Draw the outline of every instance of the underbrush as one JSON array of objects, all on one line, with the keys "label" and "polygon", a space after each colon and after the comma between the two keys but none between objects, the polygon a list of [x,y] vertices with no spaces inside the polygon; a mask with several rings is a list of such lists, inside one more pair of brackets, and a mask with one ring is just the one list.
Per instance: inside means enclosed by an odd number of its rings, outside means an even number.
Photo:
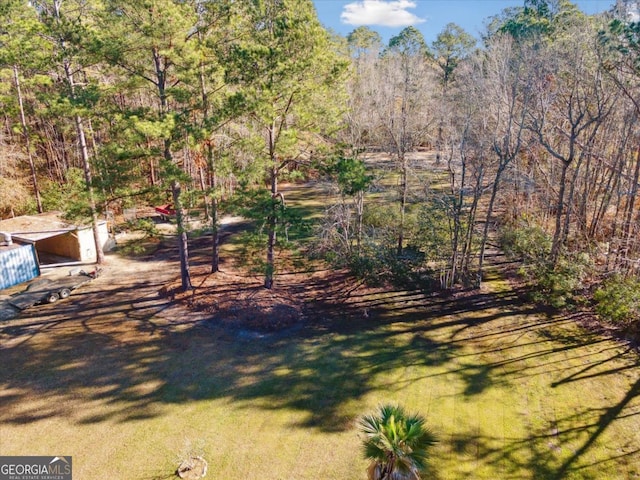
[{"label": "underbrush", "polygon": [[625,278],[617,275],[604,282],[595,292],[593,296],[595,304],[595,309],[601,319],[623,330],[625,335],[636,340],[640,340],[640,280],[633,278]]},{"label": "underbrush", "polygon": [[581,292],[584,282],[593,272],[593,266],[589,254],[581,252],[578,253],[563,251],[554,260],[551,253],[552,241],[551,237],[539,226],[523,225],[505,227],[501,233],[500,241],[503,250],[509,257],[518,259],[522,262],[518,272],[528,283],[530,287],[530,296],[533,301],[555,308],[567,308],[585,302]]},{"label": "underbrush", "polygon": [[[359,228],[355,210],[349,204],[337,204],[326,210],[323,222],[317,227],[315,239],[311,244],[310,250],[315,257],[321,258],[337,268],[347,268],[355,277],[364,281],[371,286],[389,285],[400,288],[414,290],[433,291],[439,288],[439,281],[434,269],[430,267],[432,258],[427,258],[426,251],[438,251],[443,249],[433,248],[424,241],[425,233],[420,231],[418,212],[407,208],[403,232],[405,241],[401,254],[397,252],[400,218],[397,206],[380,204],[366,205],[363,210],[362,224]],[[443,241],[433,241],[441,246]]]},{"label": "underbrush", "polygon": [[598,284],[598,275],[589,255],[584,252],[562,252],[553,263],[551,256],[551,237],[540,228],[536,226],[507,227],[501,234],[501,243],[504,250],[510,257],[520,259],[521,263],[519,274],[528,282],[530,289],[530,298],[537,303],[559,309],[570,309],[580,306],[592,305],[600,323],[614,329],[620,336],[636,341],[640,340],[640,279],[615,275],[605,280],[595,289],[588,284]]},{"label": "underbrush", "polygon": [[437,285],[434,272],[424,266],[424,255],[417,250],[410,248],[405,249],[399,257],[395,249],[383,248],[378,250],[368,249],[359,255],[354,254],[347,258],[346,266],[354,276],[363,280],[373,286],[388,284],[398,287],[414,290],[433,291]]}]

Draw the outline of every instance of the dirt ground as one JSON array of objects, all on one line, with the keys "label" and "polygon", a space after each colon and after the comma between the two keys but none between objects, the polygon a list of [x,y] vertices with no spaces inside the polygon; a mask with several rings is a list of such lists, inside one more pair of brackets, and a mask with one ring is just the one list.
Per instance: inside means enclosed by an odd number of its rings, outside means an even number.
[{"label": "dirt ground", "polygon": [[[264,289],[262,276],[248,272],[223,254],[221,271],[211,274],[210,259],[210,237],[206,236],[192,241],[190,245],[192,264],[190,271],[193,289],[182,293],[179,276],[169,281],[159,290],[159,294],[197,316],[203,317],[210,324],[262,334],[310,326],[318,327],[327,324],[339,310],[341,318],[368,318],[376,315],[376,306],[360,304],[358,299],[365,295],[383,293],[386,289],[368,286],[350,276],[346,270],[336,270],[321,262],[308,262],[303,269],[280,272],[276,277],[273,289]],[[171,253],[161,249],[157,254],[161,257]]]}]

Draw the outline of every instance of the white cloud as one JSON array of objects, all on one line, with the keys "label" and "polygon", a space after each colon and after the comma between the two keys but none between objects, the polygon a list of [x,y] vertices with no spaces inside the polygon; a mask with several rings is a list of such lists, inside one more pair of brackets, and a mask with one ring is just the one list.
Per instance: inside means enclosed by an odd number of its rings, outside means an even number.
[{"label": "white cloud", "polygon": [[402,27],[422,23],[426,20],[421,18],[406,10],[417,7],[415,1],[405,0],[386,1],[384,0],[362,0],[345,5],[341,17],[341,21],[347,24],[356,26],[371,25],[389,27]]}]

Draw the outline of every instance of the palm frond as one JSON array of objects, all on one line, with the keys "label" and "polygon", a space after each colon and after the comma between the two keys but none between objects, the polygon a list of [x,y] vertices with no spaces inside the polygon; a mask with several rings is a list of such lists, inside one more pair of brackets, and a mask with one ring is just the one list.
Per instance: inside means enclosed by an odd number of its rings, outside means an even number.
[{"label": "palm frond", "polygon": [[425,469],[429,455],[429,449],[437,443],[437,438],[426,426],[425,419],[419,415],[408,415],[403,408],[397,405],[386,404],[379,407],[377,414],[362,416],[358,422],[360,430],[366,436],[363,440],[363,453],[366,458],[372,460],[377,467],[370,471],[382,470],[382,467],[391,465],[395,474],[391,478],[418,478],[420,472]]}]

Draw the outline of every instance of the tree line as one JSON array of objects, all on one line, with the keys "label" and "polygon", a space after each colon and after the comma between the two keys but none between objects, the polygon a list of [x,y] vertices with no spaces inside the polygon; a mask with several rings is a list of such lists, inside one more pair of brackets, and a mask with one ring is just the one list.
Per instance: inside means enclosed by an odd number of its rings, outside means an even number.
[{"label": "tree line", "polygon": [[[169,196],[177,212],[183,289],[190,288],[185,202],[203,206],[212,232],[212,271],[218,270],[218,225],[221,211],[232,202],[255,221],[265,254],[261,264],[267,289],[274,285],[276,246],[292,223],[280,182],[318,174],[334,182],[340,201],[329,207],[315,234],[316,251],[359,272],[426,280],[442,288],[481,284],[489,248],[496,242],[522,261],[522,269],[543,296],[559,305],[567,302],[581,286],[606,280],[603,288],[636,283],[640,264],[638,189],[640,178],[639,82],[640,28],[627,1],[620,0],[607,14],[587,16],[568,0],[529,0],[490,19],[479,42],[452,22],[428,45],[418,30],[408,26],[385,45],[375,31],[361,26],[344,38],[321,27],[311,1],[257,0],[246,2],[185,0],[6,0],[0,7],[0,102],[4,113],[1,134],[0,211],[3,216],[61,208],[94,222],[107,212]],[[372,150],[387,152],[396,186],[394,203],[375,201],[377,167],[367,160]],[[430,152],[431,162],[416,161],[417,150]]]}]

